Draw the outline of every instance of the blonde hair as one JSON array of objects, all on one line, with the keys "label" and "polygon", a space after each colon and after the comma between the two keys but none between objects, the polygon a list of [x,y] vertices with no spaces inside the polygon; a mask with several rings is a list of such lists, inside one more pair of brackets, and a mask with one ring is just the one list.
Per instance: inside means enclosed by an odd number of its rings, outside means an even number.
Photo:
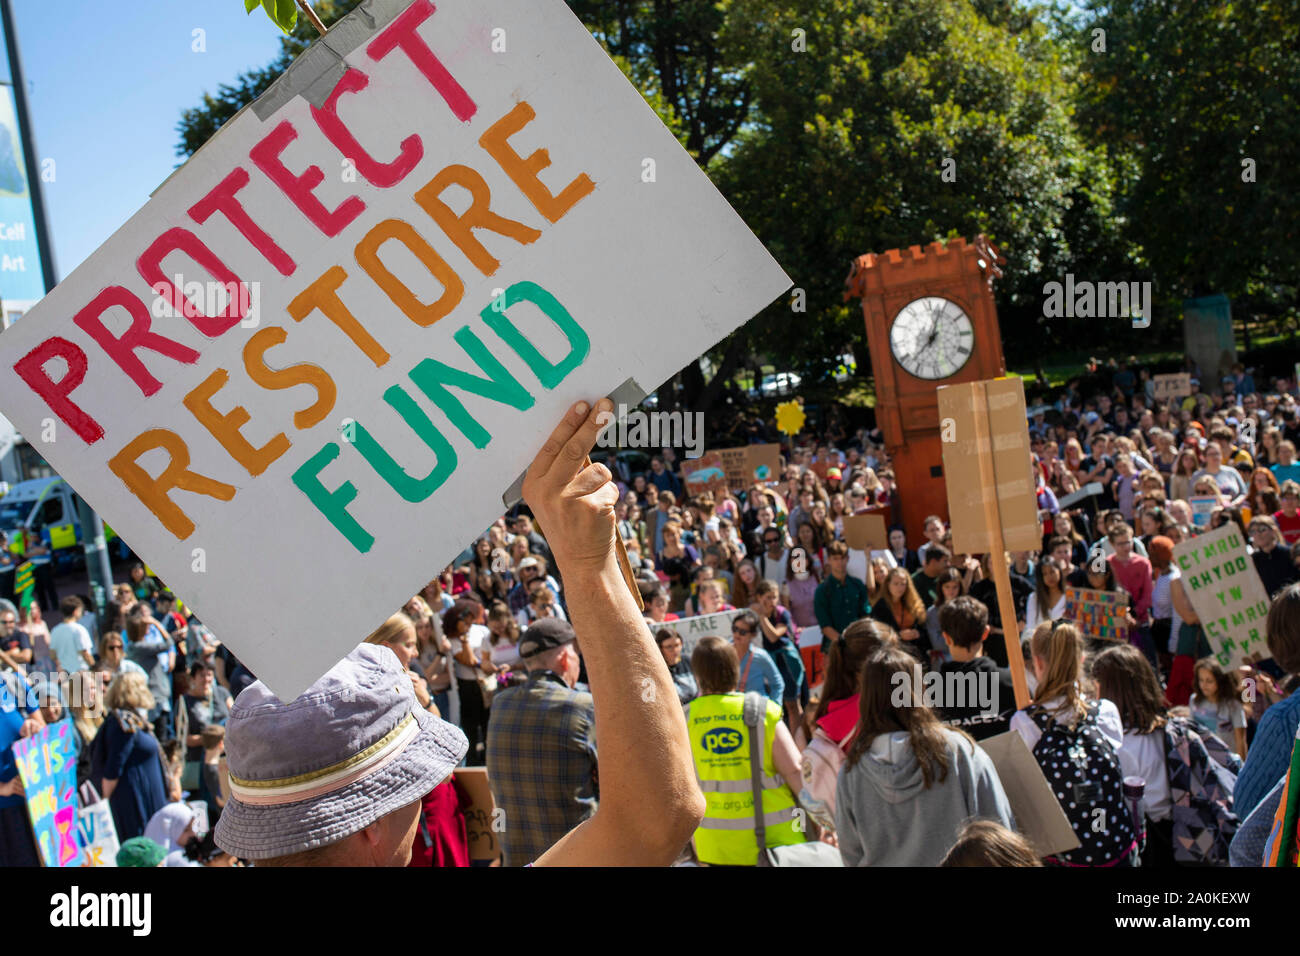
[{"label": "blonde hair", "polygon": [[1031,638],[1031,653],[1045,663],[1045,673],[1035,693],[1035,703],[1041,704],[1061,697],[1065,701],[1060,707],[1061,711],[1073,712],[1067,723],[1072,726],[1087,715],[1087,706],[1079,688],[1083,643],[1081,635],[1074,624],[1067,622],[1042,621],[1036,628]]},{"label": "blonde hair", "polygon": [[[99,671],[80,670],[69,675],[65,697],[69,702],[67,709],[72,718],[74,726],[84,742],[88,743],[95,737],[104,718],[104,701],[98,693]],[[94,694],[94,706],[88,706],[87,699]]]},{"label": "blonde hair", "polygon": [[415,613],[411,615],[408,611],[408,616],[418,623],[419,621],[433,616],[433,612],[427,602],[421,595],[417,594],[407,601],[403,610],[405,613],[405,607],[414,607]]},{"label": "blonde hair", "polygon": [[146,675],[133,671],[121,672],[112,682],[105,695],[105,706],[111,710],[119,710],[152,709],[156,702],[148,687]]},{"label": "blonde hair", "polygon": [[391,616],[377,629],[364,639],[364,643],[388,646],[399,643],[405,638],[407,627],[414,629],[415,623],[409,615],[399,611]]}]

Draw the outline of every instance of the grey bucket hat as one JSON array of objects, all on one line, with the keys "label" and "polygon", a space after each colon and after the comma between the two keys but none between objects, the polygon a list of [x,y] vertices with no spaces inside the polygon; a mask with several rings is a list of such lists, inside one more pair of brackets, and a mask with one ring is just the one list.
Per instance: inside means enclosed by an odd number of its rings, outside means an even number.
[{"label": "grey bucket hat", "polygon": [[452,772],[469,748],[461,730],[429,714],[417,703],[410,680],[391,648],[363,643],[290,704],[283,703],[259,680],[240,694],[227,722],[225,741],[232,793],[214,831],[216,843],[229,853],[252,861],[282,856],[334,843],[426,795]]}]

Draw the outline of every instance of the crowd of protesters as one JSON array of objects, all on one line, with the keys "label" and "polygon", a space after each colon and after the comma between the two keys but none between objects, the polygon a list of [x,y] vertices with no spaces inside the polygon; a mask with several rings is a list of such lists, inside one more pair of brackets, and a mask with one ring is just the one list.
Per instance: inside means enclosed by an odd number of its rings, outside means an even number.
[{"label": "crowd of protesters", "polygon": [[[1242,367],[1205,388],[1193,367],[1190,397],[1157,402],[1150,373],[1119,363],[1103,388],[1068,385],[1028,410],[1042,547],[1008,555],[1014,608],[1000,608],[987,556],[956,553],[945,520],[931,515],[915,538],[898,521],[900,494],[878,431],[850,433],[839,416],[785,443],[781,479],[722,494],[691,491],[670,448],[636,474],[612,456],[615,530],[630,559],[646,618],[686,717],[706,812],[679,863],[753,866],[807,843],[822,844],[844,865],[1156,865],[1227,863],[1259,866],[1300,718],[1300,460],[1300,414],[1294,382],[1274,379],[1263,391]],[[524,507],[498,520],[366,640],[391,651],[421,709],[461,728],[468,743],[461,766],[485,766],[495,805],[505,815],[500,837],[505,865],[529,864],[598,811],[601,799],[595,711],[569,593],[544,534]],[[121,841],[167,834],[158,860],[183,866],[187,800],[205,800],[215,822],[226,803],[220,775],[225,720],[254,675],[142,565],[135,567],[91,632],[80,598],[60,600],[55,627],[44,628],[39,609],[0,605],[0,659],[12,698],[21,699],[21,683],[54,673],[40,710],[0,712],[0,863],[35,863],[12,759],[12,741],[54,720],[72,720],[82,750],[77,773],[109,799]],[[1270,598],[1266,650],[1236,669],[1214,656],[1172,560],[1176,544],[1227,523],[1239,526]],[[1080,845],[1041,861],[1020,833],[996,768],[976,742],[1009,731],[1021,735],[1051,783]],[[411,865],[468,865],[468,794],[454,773],[423,798]],[[1127,594],[1127,642],[1092,640],[1063,615],[1068,586]],[[848,548],[843,519],[865,511],[889,515],[889,546],[866,553]],[[931,672],[983,682],[993,701],[931,700],[917,678]],[[687,642],[675,620],[722,612],[730,632]],[[756,749],[702,742],[698,729],[761,727]],[[1024,659],[1033,705],[1017,710],[1008,655]],[[756,418],[745,427],[752,443],[778,438]],[[1141,778],[1141,802],[1124,787]]]}]

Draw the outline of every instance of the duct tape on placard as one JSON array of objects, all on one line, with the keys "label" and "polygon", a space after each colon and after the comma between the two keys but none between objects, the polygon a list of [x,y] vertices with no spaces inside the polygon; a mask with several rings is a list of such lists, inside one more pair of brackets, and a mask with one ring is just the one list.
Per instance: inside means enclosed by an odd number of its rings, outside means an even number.
[{"label": "duct tape on placard", "polygon": [[[649,393],[638,384],[634,379],[629,377],[607,396],[614,405],[615,410],[622,408],[632,408],[639,404]],[[503,495],[503,506],[509,511],[522,501],[522,488],[526,475],[526,470],[512,483]]]},{"label": "duct tape on placard", "polygon": [[322,107],[347,68],[344,58],[399,15],[409,4],[410,0],[366,0],[361,5],[330,27],[327,33],[314,42],[250,107],[263,121],[300,94],[315,107]]},{"label": "duct tape on placard", "polygon": [[[409,4],[411,0],[366,0],[334,24],[286,69],[259,98],[237,111],[236,116],[248,108],[263,122],[300,94],[314,106],[321,108],[347,69],[345,57],[397,17]],[[183,164],[174,170],[149,195],[154,195],[183,168]],[[191,155],[191,160],[213,140],[215,135]]]}]

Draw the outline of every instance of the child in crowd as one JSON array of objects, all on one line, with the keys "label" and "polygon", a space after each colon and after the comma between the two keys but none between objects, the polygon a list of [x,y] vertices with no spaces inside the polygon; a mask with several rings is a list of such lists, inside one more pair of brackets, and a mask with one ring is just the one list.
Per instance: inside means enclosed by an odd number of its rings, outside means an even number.
[{"label": "child in crowd", "polygon": [[1240,683],[1236,674],[1224,669],[1214,657],[1208,656],[1197,661],[1195,668],[1195,681],[1197,690],[1193,692],[1190,701],[1192,715],[1198,724],[1208,732],[1216,734],[1244,760],[1247,755],[1246,727],[1247,721],[1244,707],[1240,697]]}]

